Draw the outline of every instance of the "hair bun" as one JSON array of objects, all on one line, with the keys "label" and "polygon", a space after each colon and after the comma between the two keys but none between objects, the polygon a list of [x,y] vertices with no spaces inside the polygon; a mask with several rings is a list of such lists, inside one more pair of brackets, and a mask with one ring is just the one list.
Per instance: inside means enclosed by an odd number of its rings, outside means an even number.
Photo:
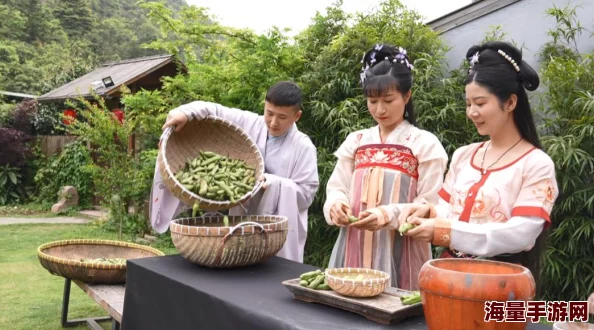
[{"label": "hair bun", "polygon": [[519,76],[520,80],[525,88],[530,91],[534,91],[538,88],[540,83],[540,79],[538,74],[532,67],[522,60],[519,66],[520,68]]},{"label": "hair bun", "polygon": [[501,63],[501,58],[508,62],[511,67],[518,73],[518,79],[527,90],[532,91],[536,90],[540,84],[540,80],[536,71],[522,59],[522,51],[510,43],[499,41],[491,41],[480,45],[474,45],[466,52],[466,57],[470,62],[471,68],[476,63],[485,65]]},{"label": "hair bun", "polygon": [[364,54],[362,61],[363,67],[361,73],[361,83],[363,83],[365,79],[366,75],[366,71],[372,68],[379,63],[383,61],[389,61],[393,63],[400,63],[406,66],[409,70],[413,71],[414,67],[410,62],[407,52],[404,48],[400,47],[395,47],[390,45],[382,44],[375,44],[377,45],[370,49]]}]

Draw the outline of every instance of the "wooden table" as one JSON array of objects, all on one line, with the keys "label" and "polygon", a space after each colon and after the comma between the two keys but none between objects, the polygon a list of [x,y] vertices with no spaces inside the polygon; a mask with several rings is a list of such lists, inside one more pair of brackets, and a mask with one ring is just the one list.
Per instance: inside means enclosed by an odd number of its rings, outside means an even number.
[{"label": "wooden table", "polygon": [[90,284],[75,280],[74,283],[84,291],[104,309],[111,316],[68,320],[67,316],[69,304],[71,281],[70,279],[65,279],[64,294],[63,299],[61,323],[64,328],[82,324],[86,324],[90,329],[97,330],[104,330],[97,322],[111,321],[112,325],[111,330],[119,330],[122,318],[125,293],[125,285],[101,285]]}]

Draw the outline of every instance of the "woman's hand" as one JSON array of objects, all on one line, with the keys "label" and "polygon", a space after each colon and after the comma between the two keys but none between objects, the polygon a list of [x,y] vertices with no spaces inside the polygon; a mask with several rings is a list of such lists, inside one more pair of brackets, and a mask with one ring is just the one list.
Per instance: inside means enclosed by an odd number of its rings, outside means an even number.
[{"label": "woman's hand", "polygon": [[335,203],[330,210],[330,217],[333,223],[340,227],[346,226],[350,224],[349,217],[353,215],[350,207],[342,203]]},{"label": "woman's hand", "polygon": [[376,213],[370,212],[367,210],[359,214],[359,220],[349,225],[356,228],[361,229],[372,231],[380,230],[380,229],[384,228],[387,223],[388,223],[388,219],[380,219]]},{"label": "woman's hand", "polygon": [[408,236],[418,240],[425,241],[431,243],[434,237],[434,233],[435,219],[426,219],[418,217],[413,218],[407,222],[416,226],[403,234],[406,236]]},{"label": "woman's hand", "polygon": [[421,218],[428,218],[431,210],[431,206],[427,204],[417,203],[409,204],[403,208],[398,218],[399,225],[401,225],[416,217]]}]

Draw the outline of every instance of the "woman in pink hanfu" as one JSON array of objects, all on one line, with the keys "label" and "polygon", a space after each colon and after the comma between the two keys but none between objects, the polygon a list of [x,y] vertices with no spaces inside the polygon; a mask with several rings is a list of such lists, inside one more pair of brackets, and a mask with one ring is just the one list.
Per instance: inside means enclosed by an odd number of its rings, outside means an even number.
[{"label": "woman in pink hanfu", "polygon": [[[398,232],[398,216],[403,206],[413,202],[436,203],[447,166],[447,154],[437,138],[433,134],[417,128],[411,95],[412,68],[405,50],[387,45],[378,45],[365,53],[363,60],[364,66],[361,76],[363,90],[370,113],[379,125],[351,133],[336,152],[337,164],[327,184],[327,199],[324,206],[324,215],[328,224],[340,227],[339,236],[333,250],[329,267],[360,267],[380,270],[390,274],[392,286],[409,290],[418,289],[418,274],[423,264],[431,258],[431,247],[429,243],[402,236]],[[359,217],[356,222],[349,222],[349,216]]]},{"label": "woman in pink hanfu", "polygon": [[490,42],[469,49],[467,54],[471,67],[466,80],[466,111],[468,118],[476,125],[479,135],[490,136],[488,141],[463,146],[455,151],[436,206],[429,203],[412,205],[402,212],[399,221],[408,221],[419,226],[406,233],[408,237],[432,243],[442,248],[441,258],[481,258],[521,264],[529,268],[538,284],[541,244],[544,240],[543,229],[549,226],[551,212],[558,193],[554,163],[542,149],[531,112],[526,90],[535,90],[539,84],[539,76],[522,58],[521,52],[515,46],[502,42]]}]

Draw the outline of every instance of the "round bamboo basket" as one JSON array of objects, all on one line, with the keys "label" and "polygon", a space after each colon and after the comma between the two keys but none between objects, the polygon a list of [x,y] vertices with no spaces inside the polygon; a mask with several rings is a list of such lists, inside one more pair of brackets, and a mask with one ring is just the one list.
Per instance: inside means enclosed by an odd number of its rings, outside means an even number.
[{"label": "round bamboo basket", "polygon": [[282,248],[286,240],[288,230],[287,217],[279,216],[229,216],[229,227],[223,226],[223,216],[214,216],[206,215],[202,217],[177,219],[171,222],[170,227],[173,243],[182,256],[193,263],[212,268],[226,268],[246,266],[262,262],[278,253]]},{"label": "round bamboo basket", "polygon": [[[238,126],[226,120],[216,117],[208,117],[201,120],[191,120],[186,123],[183,129],[178,132],[174,132],[173,128],[169,128],[164,134],[161,143],[161,148],[157,160],[162,178],[165,185],[174,196],[187,205],[192,206],[198,202],[200,209],[212,211],[229,209],[246,201],[258,192],[262,184],[257,179],[264,174],[264,163],[263,158],[255,142]],[[255,168],[255,178],[257,183],[251,191],[245,194],[234,203],[230,201],[216,201],[198,195],[188,190],[175,178],[175,174],[185,166],[187,160],[195,158],[199,156],[200,151],[210,151],[228,157],[245,161],[247,165]]]},{"label": "round bamboo basket", "polygon": [[[332,290],[342,295],[352,297],[373,297],[382,293],[390,283],[390,275],[384,272],[376,270],[363,268],[335,268],[326,270],[326,281]],[[355,279],[359,276],[360,279]]]},{"label": "round bamboo basket", "polygon": [[80,259],[111,258],[135,259],[158,256],[162,256],[165,254],[158,250],[147,246],[131,243],[107,240],[77,239],[73,240],[63,240],[47,243],[39,246],[37,252],[38,258],[42,266],[54,275],[60,276],[74,280],[78,280],[92,284],[110,284],[125,283],[126,277],[126,265],[118,264],[107,264],[87,262],[81,262]]}]

